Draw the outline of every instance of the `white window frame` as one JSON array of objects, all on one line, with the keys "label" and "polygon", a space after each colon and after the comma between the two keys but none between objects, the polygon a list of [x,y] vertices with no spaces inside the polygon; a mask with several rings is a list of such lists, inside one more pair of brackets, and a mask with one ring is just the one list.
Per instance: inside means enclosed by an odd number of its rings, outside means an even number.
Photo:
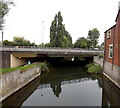
[{"label": "white window frame", "polygon": [[[111,58],[112,60],[113,56],[113,44],[110,44],[109,47],[109,58]],[[111,54],[111,50],[112,52],[112,57]]]},{"label": "white window frame", "polygon": [[111,29],[107,31],[107,38],[108,40],[111,36]]}]

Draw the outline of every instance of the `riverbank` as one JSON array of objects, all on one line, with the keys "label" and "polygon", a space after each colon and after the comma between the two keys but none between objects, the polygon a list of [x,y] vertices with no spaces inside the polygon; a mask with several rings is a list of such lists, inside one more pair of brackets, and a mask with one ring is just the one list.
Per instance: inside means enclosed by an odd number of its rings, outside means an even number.
[{"label": "riverbank", "polygon": [[1,74],[0,81],[1,84],[0,89],[0,102],[4,100],[11,95],[26,85],[39,76],[40,76],[41,72],[43,71],[47,71],[48,69],[45,64],[46,63],[35,63],[21,67],[11,68],[1,69],[0,76]]},{"label": "riverbank", "polygon": [[87,72],[94,74],[102,74],[102,69],[103,71],[102,67],[99,67],[101,66],[94,64],[96,63],[89,63],[91,64],[86,65],[87,69]]}]

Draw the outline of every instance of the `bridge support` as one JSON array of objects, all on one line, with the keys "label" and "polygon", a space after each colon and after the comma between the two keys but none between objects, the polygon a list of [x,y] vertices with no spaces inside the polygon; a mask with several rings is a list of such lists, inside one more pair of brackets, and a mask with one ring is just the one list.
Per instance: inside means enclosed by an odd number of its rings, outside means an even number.
[{"label": "bridge support", "polygon": [[10,54],[10,68],[17,67],[25,64],[27,61],[26,59],[23,59],[19,57],[16,57],[12,54]]},{"label": "bridge support", "polygon": [[9,68],[10,66],[10,53],[6,52],[0,52],[0,68]]},{"label": "bridge support", "polygon": [[0,68],[11,68],[20,66],[25,64],[27,60],[28,59],[24,59],[19,57],[15,57],[14,55],[7,52],[0,52]]}]

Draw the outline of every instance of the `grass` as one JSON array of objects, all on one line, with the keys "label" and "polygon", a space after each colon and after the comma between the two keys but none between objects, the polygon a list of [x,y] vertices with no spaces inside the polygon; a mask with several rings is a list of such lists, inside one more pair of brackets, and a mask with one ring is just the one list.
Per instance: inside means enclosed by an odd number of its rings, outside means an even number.
[{"label": "grass", "polygon": [[98,55],[99,59],[103,58],[105,56],[102,54],[100,54]]},{"label": "grass", "polygon": [[49,72],[49,70],[46,64],[44,63],[40,63],[37,65],[41,67],[41,71],[44,72]]},{"label": "grass", "polygon": [[17,70],[21,70],[23,72],[27,70],[36,66],[40,67],[38,66],[40,66],[42,71],[47,71],[48,69],[45,63],[32,63],[34,64],[27,65],[20,67],[8,68],[4,68],[0,69],[0,74],[4,74],[8,72],[16,71]]},{"label": "grass", "polygon": [[102,74],[102,68],[100,66],[93,64],[95,63],[91,63],[86,66],[88,70],[89,74],[90,73]]}]

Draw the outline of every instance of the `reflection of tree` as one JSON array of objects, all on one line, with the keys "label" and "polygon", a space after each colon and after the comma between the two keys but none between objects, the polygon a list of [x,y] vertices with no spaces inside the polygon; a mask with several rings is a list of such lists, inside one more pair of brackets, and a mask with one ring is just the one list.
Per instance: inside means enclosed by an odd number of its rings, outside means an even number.
[{"label": "reflection of tree", "polygon": [[61,82],[56,82],[58,83],[51,83],[50,85],[53,91],[55,96],[58,97],[59,97],[60,94],[62,90],[61,87]]}]

